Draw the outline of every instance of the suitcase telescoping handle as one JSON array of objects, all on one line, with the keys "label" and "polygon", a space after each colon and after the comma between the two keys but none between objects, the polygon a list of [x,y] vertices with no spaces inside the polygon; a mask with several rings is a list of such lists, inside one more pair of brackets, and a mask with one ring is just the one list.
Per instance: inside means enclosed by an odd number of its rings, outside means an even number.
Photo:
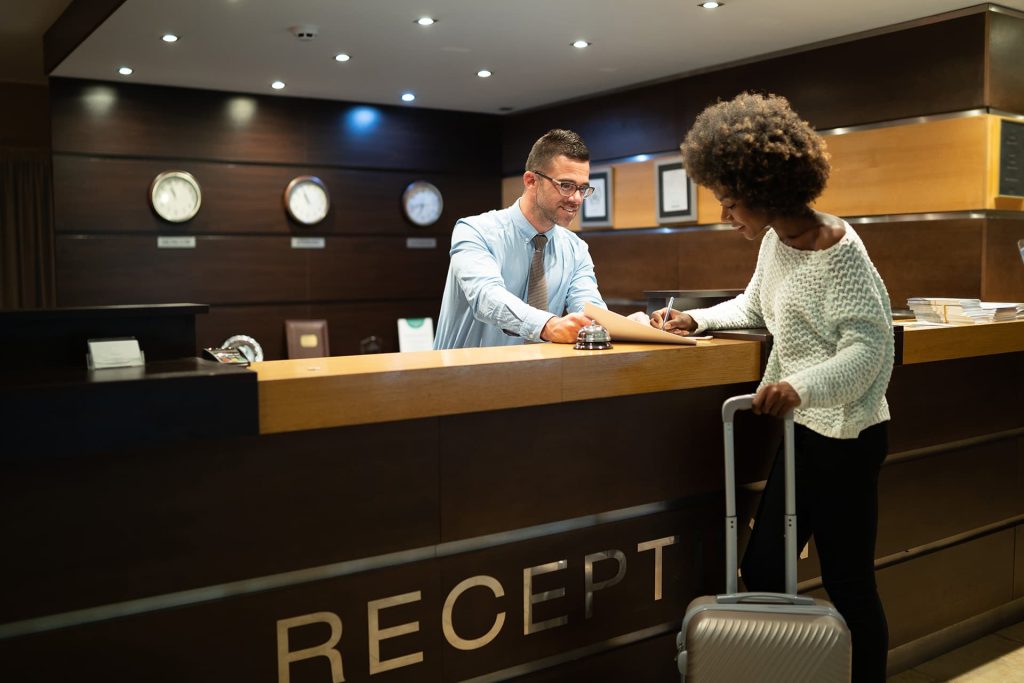
[{"label": "suitcase telescoping handle", "polygon": [[[735,484],[734,418],[737,411],[751,409],[754,393],[730,398],[725,401],[722,408],[724,431],[726,522],[726,594],[731,596],[737,593],[737,561],[738,547]],[[785,593],[794,596],[797,592],[797,550],[796,527],[794,433],[793,412],[789,411],[784,417],[785,514]]]}]

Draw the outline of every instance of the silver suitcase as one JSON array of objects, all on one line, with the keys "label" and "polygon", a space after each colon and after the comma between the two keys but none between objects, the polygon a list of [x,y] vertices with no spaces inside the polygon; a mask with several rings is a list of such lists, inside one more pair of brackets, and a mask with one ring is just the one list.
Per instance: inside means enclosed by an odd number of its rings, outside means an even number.
[{"label": "silver suitcase", "polygon": [[677,641],[677,665],[683,681],[694,683],[723,682],[794,683],[803,682],[824,683],[849,681],[851,668],[851,639],[845,621],[829,602],[797,595],[797,565],[793,428],[792,412],[785,417],[785,491],[786,593],[737,593],[737,534],[733,429],[735,412],[751,408],[753,394],[729,398],[723,405],[726,515],[726,594],[696,598],[688,606]]}]

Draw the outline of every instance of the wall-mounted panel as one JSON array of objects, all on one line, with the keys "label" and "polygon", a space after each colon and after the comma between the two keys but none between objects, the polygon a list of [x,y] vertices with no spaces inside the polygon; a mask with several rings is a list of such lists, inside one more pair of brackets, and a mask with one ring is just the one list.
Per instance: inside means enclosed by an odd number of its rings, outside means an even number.
[{"label": "wall-mounted panel", "polygon": [[[81,234],[92,233],[154,232],[180,234],[206,234],[257,233],[302,235],[349,234],[431,236],[446,240],[455,221],[461,216],[480,212],[497,200],[496,179],[478,175],[416,174],[404,171],[354,170],[331,167],[237,164],[176,159],[148,160],[54,154],[56,232]],[[159,219],[149,206],[150,183],[157,174],[167,170],[185,170],[194,176],[202,189],[202,204],[195,219],[176,225]],[[316,175],[327,185],[332,207],[322,223],[304,226],[290,219],[284,210],[283,193],[289,181],[299,175]],[[401,208],[401,196],[408,184],[417,179],[429,180],[442,191],[445,208],[436,224],[426,227],[416,226],[406,219]]]},{"label": "wall-mounted panel", "polygon": [[1024,214],[1019,218],[989,218],[985,224],[981,298],[988,301],[1015,302],[1024,302],[1024,259],[1019,246],[1020,240],[1024,240]]},{"label": "wall-mounted panel", "polygon": [[363,238],[354,237],[342,239],[328,239],[324,250],[309,250],[309,297],[311,301],[353,300],[364,299],[439,298],[443,292],[449,260],[447,245],[439,239],[437,248],[415,249],[407,248],[405,239],[397,237]]},{"label": "wall-mounted panel", "polygon": [[297,302],[306,300],[308,293],[308,251],[291,249],[287,237],[197,237],[195,249],[158,249],[156,236],[59,236],[57,240],[57,286],[59,306],[81,306],[181,302],[226,303]]},{"label": "wall-mounted panel", "polygon": [[627,236],[607,231],[596,233],[581,233],[581,237],[587,242],[594,265],[599,287],[603,297],[644,301],[643,290],[667,289],[674,288],[679,280],[677,245],[680,239],[679,234],[631,234]]},{"label": "wall-mounted panel", "polygon": [[[643,290],[674,289],[736,289],[745,287],[754,271],[760,241],[748,241],[735,231],[716,229],[684,230],[667,233],[620,231],[581,232],[581,236],[590,246],[602,294],[607,297],[641,299]],[[947,220],[873,223],[853,226],[864,242],[871,258],[886,284],[893,308],[905,308],[908,296],[982,296],[980,268],[986,219],[952,219]],[[1005,247],[1023,221],[1008,220],[1000,243]],[[1013,254],[1008,248],[1000,256],[999,272],[1011,272]],[[1024,291],[1004,289],[1003,293],[1020,292],[1016,298],[1024,297]],[[1014,286],[1012,278],[1006,287]]]},{"label": "wall-mounted panel", "polygon": [[1008,112],[1024,113],[1024,71],[1021,67],[1024,62],[1024,18],[1000,12],[987,12],[986,16],[988,21],[987,48],[989,63],[986,102],[992,108]]},{"label": "wall-mounted panel", "polygon": [[293,100],[187,89],[94,82],[51,78],[51,100],[54,151],[90,154],[282,163],[306,161],[307,145],[302,111]]},{"label": "wall-mounted panel", "polygon": [[822,210],[840,215],[868,215],[973,210],[985,209],[989,204],[988,189],[988,155],[989,116],[973,116],[852,132],[844,135],[832,135],[825,138],[832,160],[832,171],[827,188],[816,204]]},{"label": "wall-mounted panel", "polygon": [[[788,96],[797,111],[817,128],[824,129],[984,107],[986,12],[873,36],[606,95],[508,117],[505,122],[501,172],[506,175],[515,172],[534,140],[551,127],[564,127],[576,130],[583,136],[597,161],[643,153],[675,151],[700,110],[720,99],[729,99],[744,90],[768,91]],[[629,119],[631,133],[626,137],[618,127]],[[1013,24],[1009,35],[1019,37],[1021,29]],[[604,125],[605,113],[609,120],[620,119],[620,124]]]},{"label": "wall-mounted panel", "polygon": [[[53,150],[89,154],[291,164],[330,165],[359,168],[432,170],[459,173],[497,173],[499,124],[496,116],[379,106],[371,107],[349,103],[247,95],[190,89],[104,83],[54,78],[51,83],[51,105],[53,112]],[[368,126],[360,112],[375,111]]]},{"label": "wall-mounted panel", "polygon": [[887,288],[893,308],[907,308],[907,298],[915,296],[981,297],[981,279],[980,268],[985,220],[981,219],[954,219],[946,220],[859,224],[852,226],[862,239]]},{"label": "wall-mounted panel", "polygon": [[304,104],[308,151],[306,157],[308,163],[316,165],[338,164],[350,167],[402,169],[494,176],[498,174],[500,118],[492,115],[386,106],[306,100]]}]

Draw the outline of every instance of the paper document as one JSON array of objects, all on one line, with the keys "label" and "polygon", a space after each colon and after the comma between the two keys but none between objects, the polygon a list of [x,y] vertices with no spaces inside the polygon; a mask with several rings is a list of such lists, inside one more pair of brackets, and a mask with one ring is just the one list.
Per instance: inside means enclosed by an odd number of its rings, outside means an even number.
[{"label": "paper document", "polygon": [[613,344],[618,341],[631,341],[635,342],[695,345],[700,342],[696,339],[679,336],[671,333],[659,330],[647,324],[637,322],[619,314],[599,307],[591,303],[586,303],[583,311],[586,316],[596,321],[608,330]]}]

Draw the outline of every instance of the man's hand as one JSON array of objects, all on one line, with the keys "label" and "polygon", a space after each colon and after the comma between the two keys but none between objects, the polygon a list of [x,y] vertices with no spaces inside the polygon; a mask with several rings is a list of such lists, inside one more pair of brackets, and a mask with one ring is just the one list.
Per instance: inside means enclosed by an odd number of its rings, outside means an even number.
[{"label": "man's hand", "polygon": [[582,313],[571,313],[563,317],[552,317],[546,323],[540,335],[542,340],[559,343],[575,343],[580,329],[591,324],[593,321]]},{"label": "man's hand", "polygon": [[800,405],[801,399],[793,387],[787,382],[762,385],[752,402],[752,409],[755,414],[766,414],[780,418],[793,409]]}]

